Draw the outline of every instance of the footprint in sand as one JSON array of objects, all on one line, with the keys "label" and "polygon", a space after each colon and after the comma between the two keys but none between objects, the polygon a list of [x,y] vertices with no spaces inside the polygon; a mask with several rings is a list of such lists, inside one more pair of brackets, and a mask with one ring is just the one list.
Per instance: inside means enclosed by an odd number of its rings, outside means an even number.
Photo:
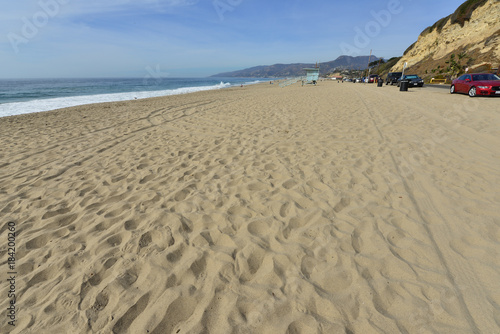
[{"label": "footprint in sand", "polygon": [[77,220],[78,216],[78,214],[74,213],[76,214],[70,214],[64,215],[56,219],[56,221],[47,226],[47,228],[51,228],[55,225],[57,227],[63,227],[68,226]]},{"label": "footprint in sand", "polygon": [[291,179],[283,183],[283,187],[286,189],[290,189],[297,185],[297,182],[295,180]]},{"label": "footprint in sand", "polygon": [[257,182],[255,182],[248,185],[248,189],[251,191],[257,191],[266,190],[267,188],[267,186],[265,184]]},{"label": "footprint in sand", "polygon": [[207,265],[206,256],[206,254],[203,254],[199,259],[195,261],[191,264],[190,269],[193,273],[196,278],[198,279],[199,277],[205,273]]},{"label": "footprint in sand", "polygon": [[255,220],[257,221],[253,221],[248,224],[247,229],[252,235],[259,237],[263,237],[268,236],[270,227],[268,223],[264,220]]},{"label": "footprint in sand", "polygon": [[70,212],[72,210],[69,208],[64,208],[53,211],[47,211],[42,217],[43,221],[44,219],[48,219],[56,216],[59,215],[65,214]]},{"label": "footprint in sand", "polygon": [[146,176],[139,181],[140,184],[143,184],[148,182],[154,179],[155,177],[155,175],[154,174],[150,174]]},{"label": "footprint in sand", "polygon": [[346,197],[343,197],[338,204],[334,207],[334,210],[337,214],[338,213],[348,206],[350,203],[350,198]]},{"label": "footprint in sand", "polygon": [[139,241],[138,246],[138,251],[139,251],[143,248],[148,246],[152,241],[152,237],[150,232],[143,233]]},{"label": "footprint in sand", "polygon": [[52,266],[41,271],[36,274],[29,280],[27,284],[26,284],[28,288],[51,279],[55,279],[58,273],[58,269],[54,266]]},{"label": "footprint in sand", "polygon": [[106,241],[107,242],[109,246],[114,247],[119,246],[122,242],[122,238],[120,234],[116,234],[108,238]]},{"label": "footprint in sand", "polygon": [[253,250],[250,254],[247,259],[248,267],[250,274],[253,275],[257,272],[262,264],[264,257],[266,252],[262,249],[262,248],[258,247],[257,248]]},{"label": "footprint in sand", "polygon": [[101,312],[106,307],[109,301],[109,297],[107,293],[103,290],[97,295],[94,303],[92,307],[86,311],[86,314],[88,321],[89,326],[92,328],[92,324],[93,324],[97,321],[100,310]]},{"label": "footprint in sand", "polygon": [[106,220],[96,225],[94,229],[95,232],[100,232],[104,231],[108,229],[112,226],[113,226],[114,222],[110,220]]},{"label": "footprint in sand", "polygon": [[26,247],[28,250],[41,248],[42,247],[46,245],[50,238],[49,235],[45,234],[43,235],[41,235],[32,239],[26,243]]},{"label": "footprint in sand", "polygon": [[311,274],[311,280],[315,283],[316,287],[321,289],[330,293],[336,293],[345,291],[351,285],[353,281],[351,273],[344,269],[336,267],[332,267],[326,263],[316,266]]},{"label": "footprint in sand", "polygon": [[150,334],[177,333],[181,333],[180,329],[175,330],[178,324],[190,318],[194,311],[198,303],[195,298],[191,297],[183,297],[181,296],[172,302],[167,309],[164,316],[162,320]]},{"label": "footprint in sand", "polygon": [[129,220],[125,222],[124,225],[125,230],[129,231],[134,230],[138,227],[139,224],[135,221],[133,220]]},{"label": "footprint in sand", "polygon": [[184,247],[181,245],[177,250],[172,252],[167,255],[167,259],[168,261],[173,263],[178,262],[181,258],[183,254]]},{"label": "footprint in sand", "polygon": [[290,202],[287,202],[283,204],[280,209],[280,215],[283,219],[284,218],[289,214],[290,208]]},{"label": "footprint in sand", "polygon": [[313,334],[320,333],[321,331],[319,325],[315,319],[311,316],[307,316],[302,319],[290,323],[287,329],[286,334],[292,334],[309,333]]},{"label": "footprint in sand", "polygon": [[148,305],[149,301],[149,293],[147,293],[144,295],[121,316],[115,324],[112,329],[113,333],[127,333],[128,329],[133,322],[145,309]]},{"label": "footprint in sand", "polygon": [[137,272],[134,270],[130,269],[121,275],[117,277],[116,282],[122,286],[125,289],[129,288],[133,284],[137,281],[138,277]]},{"label": "footprint in sand", "polygon": [[267,164],[264,167],[265,170],[269,171],[273,171],[277,169],[277,166],[275,164],[271,163]]}]

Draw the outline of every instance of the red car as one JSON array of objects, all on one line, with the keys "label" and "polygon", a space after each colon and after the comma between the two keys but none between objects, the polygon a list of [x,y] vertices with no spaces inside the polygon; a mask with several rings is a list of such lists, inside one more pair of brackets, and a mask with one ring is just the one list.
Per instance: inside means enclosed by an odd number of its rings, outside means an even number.
[{"label": "red car", "polygon": [[370,75],[368,79],[368,83],[374,83],[378,82],[379,78],[379,76],[375,74],[376,75]]},{"label": "red car", "polygon": [[482,73],[478,74],[465,74],[454,80],[450,88],[450,93],[468,93],[469,97],[482,96],[500,96],[500,77],[494,74],[488,73]]}]

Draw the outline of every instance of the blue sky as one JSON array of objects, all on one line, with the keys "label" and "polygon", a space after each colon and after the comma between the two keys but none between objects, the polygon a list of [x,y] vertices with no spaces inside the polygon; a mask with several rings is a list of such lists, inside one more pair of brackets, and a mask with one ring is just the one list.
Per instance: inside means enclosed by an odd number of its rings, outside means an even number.
[{"label": "blue sky", "polygon": [[0,78],[99,77],[142,77],[153,74],[164,77],[200,77],[254,66],[281,63],[331,61],[343,54],[368,55],[372,49],[374,55],[387,58],[402,55],[405,49],[415,41],[421,31],[439,19],[452,13],[465,0],[385,0],[381,1],[367,0],[350,1],[304,0],[120,0],[27,0],[23,1],[4,1],[0,15]]}]

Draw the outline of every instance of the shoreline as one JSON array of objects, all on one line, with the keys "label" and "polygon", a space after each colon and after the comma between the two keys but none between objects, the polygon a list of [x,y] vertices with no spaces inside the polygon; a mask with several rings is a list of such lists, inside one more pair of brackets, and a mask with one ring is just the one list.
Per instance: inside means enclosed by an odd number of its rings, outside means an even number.
[{"label": "shoreline", "polygon": [[[95,94],[91,94],[45,98],[25,101],[18,101],[2,103],[0,105],[0,118],[17,115],[48,111],[85,105],[110,102],[116,102],[129,101],[154,97],[189,94],[194,92],[212,90],[224,89],[242,84],[246,85],[250,85],[262,83],[254,80],[240,83],[233,83],[220,81],[220,83],[209,86],[204,85],[192,86],[186,86],[175,88],[170,88],[151,90],[136,91],[114,92]],[[15,111],[20,108],[24,109],[24,112]],[[235,78],[240,81],[243,78]],[[45,107],[40,107],[41,104]],[[6,116],[1,116],[3,113]]]},{"label": "shoreline", "polygon": [[[213,333],[242,332],[257,333],[374,332],[382,328],[388,333],[414,332],[493,333],[498,330],[500,259],[496,256],[500,241],[499,189],[500,185],[500,117],[497,99],[472,99],[432,87],[401,92],[395,87],[320,81],[317,86],[296,84],[283,88],[269,83],[122,102],[110,102],[0,118],[0,212],[4,220],[0,229],[0,250],[7,250],[9,228],[16,227],[15,252],[16,327],[0,322],[0,332],[23,333],[31,332],[176,333]],[[0,298],[0,308],[7,310],[10,300]],[[10,286],[0,285],[0,294],[7,296]],[[9,254],[2,252],[5,269]]]}]

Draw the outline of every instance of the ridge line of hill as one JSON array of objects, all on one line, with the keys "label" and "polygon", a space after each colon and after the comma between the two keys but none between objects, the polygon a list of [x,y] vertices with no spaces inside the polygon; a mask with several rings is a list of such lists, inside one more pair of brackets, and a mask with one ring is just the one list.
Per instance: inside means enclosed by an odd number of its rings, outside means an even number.
[{"label": "ridge line of hill", "polygon": [[[263,65],[236,71],[220,73],[210,76],[213,77],[238,77],[261,78],[287,77],[304,75],[304,68],[313,67],[317,65],[313,63],[293,63],[291,64],[285,64]],[[319,66],[321,75],[341,70],[350,69],[358,70],[359,69],[366,69],[370,60],[372,62],[380,59],[375,56],[358,56],[356,57],[343,55],[332,61],[319,63]]]}]

